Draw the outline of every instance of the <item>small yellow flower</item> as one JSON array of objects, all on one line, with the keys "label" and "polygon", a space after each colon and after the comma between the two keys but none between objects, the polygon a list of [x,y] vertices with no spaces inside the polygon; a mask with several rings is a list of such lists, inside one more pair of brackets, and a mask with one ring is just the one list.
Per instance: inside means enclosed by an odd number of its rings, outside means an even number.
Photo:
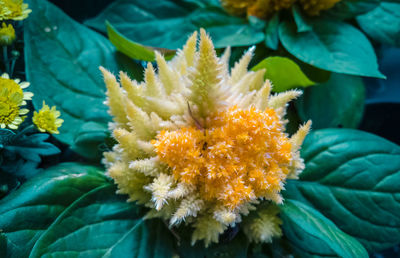
[{"label": "small yellow flower", "polygon": [[1,27],[0,28],[0,45],[2,46],[6,46],[11,45],[14,41],[16,37],[14,27],[10,24],[7,25],[7,24],[3,22]]},{"label": "small yellow flower", "polygon": [[29,82],[22,82],[18,79],[13,80],[9,78],[9,74],[3,74],[0,78],[0,127],[3,128],[17,129],[20,124],[21,124],[25,117],[24,115],[30,111],[27,109],[21,109],[21,105],[22,106],[26,105],[26,100],[31,100],[33,94],[29,92],[22,91],[29,86]]},{"label": "small yellow flower", "polygon": [[22,20],[26,19],[31,11],[32,10],[28,9],[28,4],[23,3],[23,0],[0,0],[0,20]]},{"label": "small yellow flower", "polygon": [[56,106],[54,106],[50,108],[43,100],[43,105],[41,109],[37,113],[35,110],[33,117],[33,122],[36,126],[40,132],[48,132],[54,134],[59,134],[58,128],[61,126],[64,121],[63,119],[57,118],[60,116],[60,112],[56,110]]},{"label": "small yellow flower", "polygon": [[114,118],[113,135],[118,142],[113,151],[105,154],[105,163],[109,174],[118,185],[118,192],[129,195],[128,201],[138,201],[151,209],[147,217],[161,217],[169,221],[171,226],[178,225],[183,222],[193,226],[192,243],[203,239],[206,245],[218,241],[219,236],[229,227],[244,220],[251,210],[256,210],[261,201],[267,206],[254,220],[246,219],[246,227],[258,230],[244,230],[251,241],[267,242],[281,235],[277,204],[283,203],[281,193],[287,178],[296,178],[305,166],[298,151],[310,127],[310,122],[299,129],[298,133],[290,137],[285,132],[285,111],[288,102],[299,96],[301,92],[294,90],[271,96],[271,83],[264,80],[265,70],[248,71],[247,67],[251,60],[254,48],[250,49],[233,68],[229,69],[230,48],[222,57],[217,57],[211,38],[202,30],[197,48],[197,33],[193,34],[175,58],[168,62],[156,52],[157,74],[150,62],[145,72],[145,80],[141,83],[130,80],[126,74],[120,73],[120,84],[113,75],[101,67],[107,87],[107,103]]},{"label": "small yellow flower", "polygon": [[330,9],[338,2],[342,0],[221,0],[222,6],[229,12],[235,15],[243,15],[254,16],[263,19],[268,18],[275,13],[281,10],[288,9],[297,2],[301,2],[300,3],[306,13],[311,16],[319,15],[321,11]]}]

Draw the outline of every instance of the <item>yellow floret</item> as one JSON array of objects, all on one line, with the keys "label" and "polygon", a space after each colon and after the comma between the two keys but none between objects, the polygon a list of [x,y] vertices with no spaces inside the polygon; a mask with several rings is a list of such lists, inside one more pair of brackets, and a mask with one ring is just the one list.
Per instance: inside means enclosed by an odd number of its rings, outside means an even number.
[{"label": "yellow floret", "polygon": [[243,230],[247,237],[252,241],[258,243],[270,243],[274,237],[279,237],[283,234],[280,226],[282,224],[282,220],[277,216],[279,213],[279,207],[272,205],[270,205],[265,207],[261,207],[253,214],[254,218],[245,221],[243,224]]}]

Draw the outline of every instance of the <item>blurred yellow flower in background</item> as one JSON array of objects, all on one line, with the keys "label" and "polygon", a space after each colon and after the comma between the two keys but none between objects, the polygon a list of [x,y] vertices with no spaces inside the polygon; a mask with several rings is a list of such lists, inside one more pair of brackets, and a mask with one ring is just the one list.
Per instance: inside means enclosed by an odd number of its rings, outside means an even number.
[{"label": "blurred yellow flower in background", "polygon": [[32,10],[28,9],[28,4],[26,4],[21,0],[0,0],[0,20],[22,20],[26,19],[31,11]]},{"label": "blurred yellow flower in background", "polygon": [[[299,96],[302,92],[294,90],[271,96],[271,82],[264,80],[265,69],[254,72],[247,70],[255,48],[250,49],[233,68],[229,69],[230,48],[226,50],[222,57],[217,57],[212,41],[203,29],[198,45],[197,33],[193,34],[174,59],[167,62],[161,54],[156,53],[158,74],[150,62],[147,67],[144,82],[131,81],[125,73],[120,72],[120,82],[109,72],[102,68],[107,89],[107,100],[114,122],[110,125],[117,143],[112,152],[106,153],[104,161],[109,174],[119,186],[119,193],[130,195],[129,201],[136,201],[150,208],[147,218],[160,217],[169,221],[171,226],[183,223],[193,226],[192,243],[204,239],[206,247],[213,242],[218,242],[219,235],[229,227],[243,221],[246,227],[260,230],[243,230],[251,241],[266,242],[281,235],[278,203],[282,203],[281,191],[287,178],[296,178],[305,166],[298,151],[311,126],[309,122],[290,138],[285,132],[287,103]],[[253,210],[260,213],[256,216],[245,217]],[[264,206],[259,208],[261,200]]]},{"label": "blurred yellow flower in background", "polygon": [[284,9],[288,9],[297,2],[299,2],[304,11],[310,16],[314,16],[318,15],[321,11],[330,9],[338,2],[342,0],[221,0],[222,6],[229,12],[235,15],[243,15],[254,16],[263,19],[268,18],[275,13],[279,11]]},{"label": "blurred yellow flower in background", "polygon": [[10,24],[7,25],[7,24],[3,22],[1,27],[0,28],[0,46],[7,46],[12,44],[16,38],[14,27]]}]

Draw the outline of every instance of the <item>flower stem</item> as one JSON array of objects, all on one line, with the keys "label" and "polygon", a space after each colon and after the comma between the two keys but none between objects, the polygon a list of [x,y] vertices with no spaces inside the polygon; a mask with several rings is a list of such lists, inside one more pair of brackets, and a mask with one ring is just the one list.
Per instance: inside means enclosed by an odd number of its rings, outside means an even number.
[{"label": "flower stem", "polygon": [[5,67],[6,74],[7,73],[9,74],[10,73],[10,69],[8,55],[8,51],[7,46],[3,46],[3,60]]},{"label": "flower stem", "polygon": [[18,132],[17,136],[21,136],[31,131],[35,130],[35,126],[34,125],[30,125],[28,126],[27,126],[24,128],[19,132]]},{"label": "flower stem", "polygon": [[11,78],[12,78],[14,71],[17,58],[16,60],[16,58],[12,58],[11,63],[10,73],[9,73]]}]

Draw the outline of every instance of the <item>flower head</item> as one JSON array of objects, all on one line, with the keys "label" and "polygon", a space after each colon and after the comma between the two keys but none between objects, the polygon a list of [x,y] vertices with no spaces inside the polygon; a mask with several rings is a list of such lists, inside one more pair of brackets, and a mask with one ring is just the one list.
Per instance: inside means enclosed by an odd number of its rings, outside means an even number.
[{"label": "flower head", "polygon": [[16,37],[15,35],[15,31],[12,25],[10,24],[7,25],[7,24],[3,22],[1,27],[0,28],[0,45],[2,46],[6,46],[11,45],[14,41]]},{"label": "flower head", "polygon": [[60,115],[60,112],[56,110],[56,106],[54,106],[50,108],[43,100],[43,105],[41,109],[37,112],[35,111],[32,119],[34,123],[40,132],[48,132],[54,134],[59,134],[58,128],[61,126],[64,120],[57,117],[61,116]]},{"label": "flower head", "polygon": [[23,3],[23,0],[0,0],[0,20],[22,20],[26,19],[31,11],[32,10],[28,9],[28,4]]},{"label": "flower head", "polygon": [[17,129],[22,122],[25,117],[23,115],[27,114],[30,110],[26,109],[20,107],[26,104],[26,100],[30,100],[34,94],[22,91],[29,86],[29,82],[22,82],[18,79],[10,79],[8,74],[3,74],[0,78],[0,127],[3,128],[8,127],[12,129]]},{"label": "flower head", "polygon": [[[114,118],[111,128],[118,143],[111,152],[105,154],[105,162],[109,174],[119,186],[119,193],[129,194],[129,200],[144,204],[151,209],[147,217],[164,217],[172,226],[184,222],[195,227],[192,237],[193,242],[204,239],[206,245],[217,240],[227,227],[239,222],[263,200],[269,205],[282,203],[281,191],[287,178],[295,178],[304,166],[298,151],[310,127],[310,123],[300,128],[298,132],[290,138],[285,132],[285,111],[287,103],[300,95],[300,91],[292,91],[270,96],[271,86],[270,81],[264,81],[264,69],[256,72],[246,70],[255,49],[250,49],[230,71],[228,64],[230,52],[229,47],[221,58],[217,57],[211,40],[202,29],[200,40],[197,48],[197,33],[193,34],[175,58],[168,63],[161,54],[156,53],[158,74],[149,62],[145,74],[145,81],[141,83],[129,79],[126,74],[120,72],[120,82],[110,73],[102,68],[108,91],[107,103]],[[280,234],[277,212],[267,209],[254,224],[248,220],[245,225],[273,225],[268,235],[260,234],[248,237],[255,241],[267,241]]]},{"label": "flower head", "polygon": [[313,16],[318,15],[321,11],[330,9],[338,2],[342,0],[221,0],[222,6],[229,12],[235,15],[243,15],[254,16],[262,19],[267,18],[279,11],[284,9],[288,9],[297,2],[299,2],[303,9],[308,15]]}]

